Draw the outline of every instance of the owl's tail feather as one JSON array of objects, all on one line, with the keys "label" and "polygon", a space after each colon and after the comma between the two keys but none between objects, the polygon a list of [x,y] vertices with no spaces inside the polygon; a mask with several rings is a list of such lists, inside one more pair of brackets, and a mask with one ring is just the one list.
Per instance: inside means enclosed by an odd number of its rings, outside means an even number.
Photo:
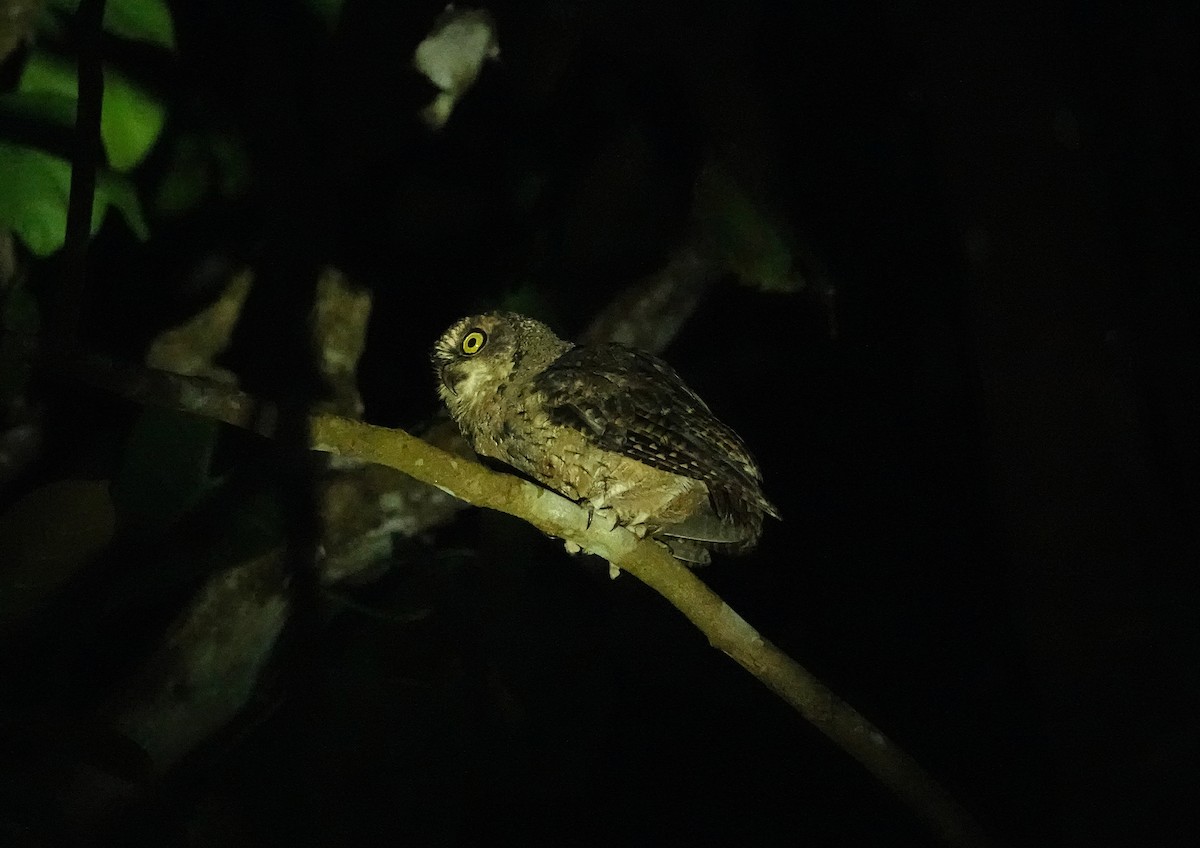
[{"label": "owl's tail feather", "polygon": [[743,486],[725,487],[709,483],[709,500],[716,515],[727,521],[736,521],[740,515],[751,513],[764,513],[780,521],[781,516],[778,510],[762,493],[756,484],[748,483]]},{"label": "owl's tail feather", "polygon": [[737,554],[753,548],[761,535],[762,525],[762,514],[751,510],[746,510],[736,515],[736,520],[724,519],[712,512],[702,511],[679,523],[663,527],[654,535],[666,544],[676,558],[689,564],[707,564],[710,560],[709,549],[724,553]]},{"label": "owl's tail feather", "polygon": [[662,541],[674,557],[690,567],[696,567],[710,564],[711,558],[709,551],[702,543],[691,540],[672,537],[660,537]]}]

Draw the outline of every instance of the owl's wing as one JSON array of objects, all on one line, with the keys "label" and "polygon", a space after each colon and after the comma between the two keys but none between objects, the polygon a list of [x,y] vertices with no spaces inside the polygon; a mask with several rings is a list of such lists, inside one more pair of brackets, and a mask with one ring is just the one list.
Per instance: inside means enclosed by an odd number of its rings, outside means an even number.
[{"label": "owl's wing", "polygon": [[716,514],[724,518],[736,507],[729,499],[742,501],[777,517],[776,509],[761,494],[759,470],[740,437],[715,417],[704,402],[681,379],[669,365],[654,356],[617,344],[571,348],[536,377],[532,386],[542,394],[548,415],[557,423],[580,430],[595,440],[600,447],[635,459],[655,468],[706,482]]}]

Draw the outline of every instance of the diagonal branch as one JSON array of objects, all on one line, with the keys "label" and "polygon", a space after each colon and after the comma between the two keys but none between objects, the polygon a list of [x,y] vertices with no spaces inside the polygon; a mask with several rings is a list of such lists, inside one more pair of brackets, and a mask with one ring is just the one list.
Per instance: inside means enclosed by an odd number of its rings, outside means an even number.
[{"label": "diagonal branch", "polygon": [[[759,633],[662,546],[650,540],[641,540],[623,528],[606,529],[589,521],[588,510],[554,493],[514,476],[492,471],[473,461],[442,450],[403,431],[384,428],[332,415],[313,415],[308,422],[312,449],[390,467],[476,506],[497,510],[526,521],[549,535],[568,540],[635,576],[678,608],[718,648],[760,680],[897,795],[951,847],[978,848],[992,844],[972,817],[923,769],[870,722]],[[221,421],[268,436],[274,435],[272,407],[221,383],[139,368],[118,367],[97,357],[75,360],[68,369],[77,377],[141,403],[167,407]]]},{"label": "diagonal branch", "polygon": [[770,688],[909,805],[950,846],[984,846],[991,844],[977,823],[934,779],[869,721],[758,632],[663,547],[651,540],[641,540],[623,528],[608,530],[589,522],[587,509],[534,484],[440,450],[400,430],[387,429],[329,415],[318,415],[310,419],[313,449],[356,458],[393,467],[476,506],[493,509],[527,521],[545,533],[574,542],[583,549],[632,574],[676,606],[718,648]]}]

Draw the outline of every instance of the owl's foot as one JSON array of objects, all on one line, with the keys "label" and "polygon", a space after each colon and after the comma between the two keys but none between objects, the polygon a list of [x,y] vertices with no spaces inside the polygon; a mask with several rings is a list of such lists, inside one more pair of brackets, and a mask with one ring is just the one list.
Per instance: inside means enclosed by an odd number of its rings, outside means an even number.
[{"label": "owl's foot", "polygon": [[[617,513],[612,507],[595,507],[585,500],[580,503],[589,511],[585,528],[589,529],[594,525],[602,528],[607,532],[612,531],[617,525]],[[568,554],[575,554],[581,551],[580,546],[573,542],[564,540],[564,545]]]},{"label": "owl's foot", "polygon": [[617,515],[615,509],[611,507],[595,507],[585,500],[583,504],[588,510],[588,515],[587,528],[590,528],[594,523],[601,527],[607,531],[613,530],[617,525]]}]

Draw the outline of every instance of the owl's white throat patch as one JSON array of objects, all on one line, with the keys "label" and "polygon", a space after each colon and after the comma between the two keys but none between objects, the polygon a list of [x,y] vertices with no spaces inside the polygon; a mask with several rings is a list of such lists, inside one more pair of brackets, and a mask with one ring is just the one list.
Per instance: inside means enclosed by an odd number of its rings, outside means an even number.
[{"label": "owl's white throat patch", "polygon": [[481,367],[465,369],[465,377],[455,385],[455,391],[464,402],[473,403],[494,388],[486,384],[497,382]]},{"label": "owl's white throat patch", "polygon": [[455,374],[459,378],[453,385],[453,390],[441,385],[443,398],[454,418],[462,423],[462,419],[471,419],[483,412],[486,405],[496,402],[496,394],[501,383],[508,377],[512,370],[511,362],[478,359],[453,366]]}]

